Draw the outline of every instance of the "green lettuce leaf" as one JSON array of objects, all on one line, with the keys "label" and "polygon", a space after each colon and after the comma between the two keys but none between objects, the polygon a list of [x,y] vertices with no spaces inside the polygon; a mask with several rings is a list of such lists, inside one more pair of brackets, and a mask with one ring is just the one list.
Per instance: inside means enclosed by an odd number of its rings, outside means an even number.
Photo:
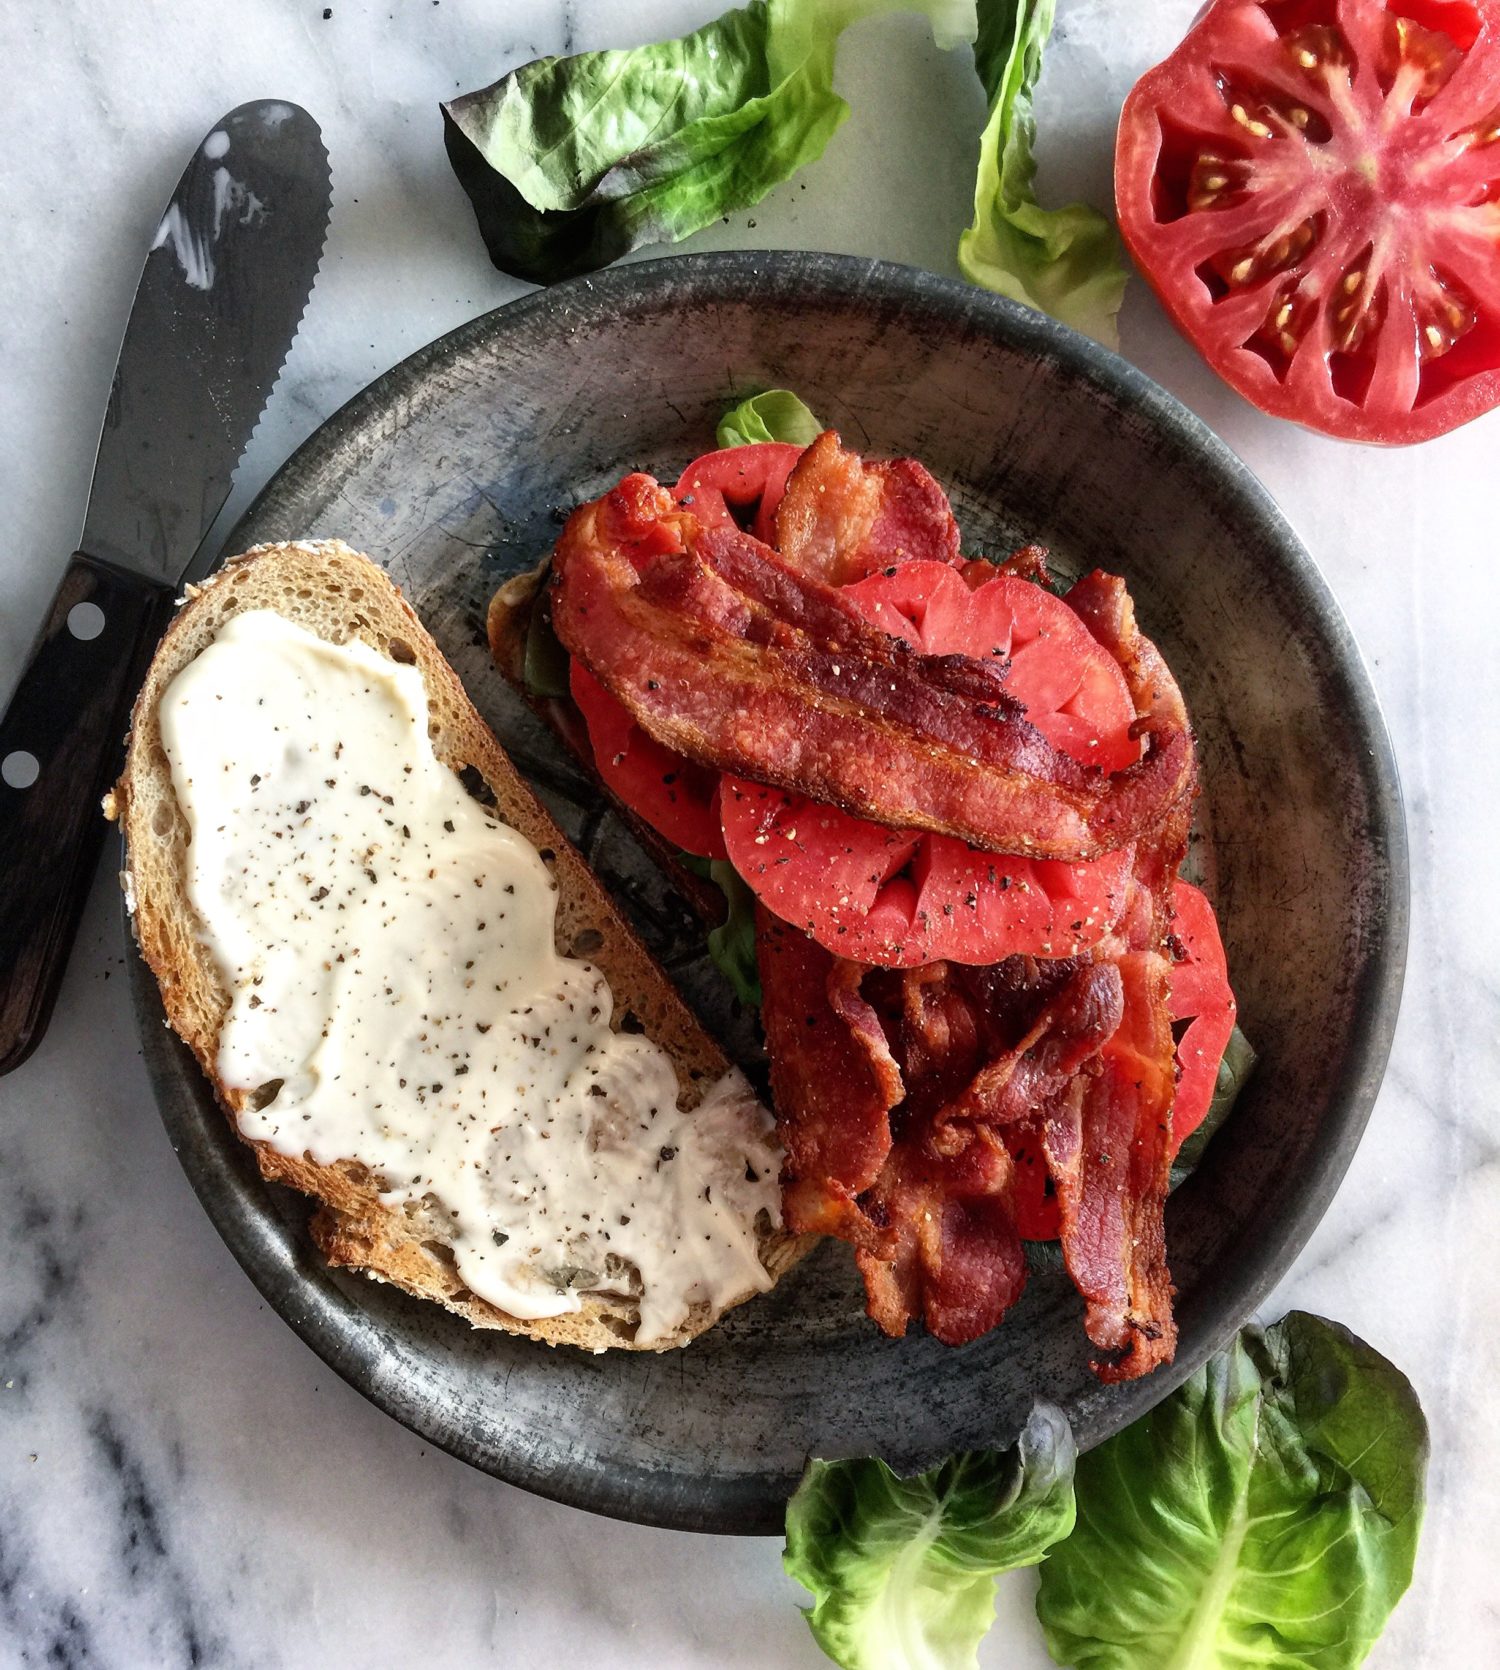
[{"label": "green lettuce leaf", "polygon": [[1054,20],[1055,0],[980,0],[976,66],[990,101],[990,115],[981,139],[973,224],[960,236],[958,266],[969,281],[1041,310],[1112,347],[1119,345],[1116,319],[1128,274],[1110,221],[1095,209],[1078,203],[1049,211],[1038,206],[1033,189],[1035,175],[1033,94]]},{"label": "green lettuce leaf", "polygon": [[539,59],[442,106],[448,159],[471,200],[492,261],[507,273],[543,284],[599,268],[642,245],[682,239],[730,211],[747,208],[818,155],[849,111],[832,86],[836,40],[845,27],[865,16],[896,9],[924,12],[941,44],[976,36],[975,0],[752,0],[681,39],[636,48]]},{"label": "green lettuce leaf", "polygon": [[571,693],[569,656],[556,635],[551,616],[551,591],[546,582],[549,571],[545,570],[537,587],[528,620],[524,652],[523,675],[527,688],[534,696],[567,699]]},{"label": "green lettuce leaf", "polygon": [[716,438],[719,448],[725,448],[754,443],[781,442],[801,446],[810,445],[822,431],[822,424],[798,396],[786,389],[771,389],[743,401],[724,416],[717,427]]},{"label": "green lettuce leaf", "polygon": [[716,967],[727,977],[740,1001],[748,1007],[760,1008],[762,999],[756,952],[754,894],[728,860],[712,860],[680,851],[678,861],[694,874],[713,881],[723,894],[726,908],[726,920],[708,931],[706,938],[709,954]]},{"label": "green lettuce leaf", "polygon": [[1012,1449],[956,1456],[927,1474],[902,1480],[882,1460],[812,1461],[788,1506],[784,1566],[815,1598],[807,1621],[821,1648],[845,1670],[905,1670],[912,1665],[955,1670],[976,1665],[977,1646],[995,1619],[994,1578],[1003,1571],[1037,1563],[1073,1526],[1074,1443],[1066,1418],[1056,1407],[1038,1405]]},{"label": "green lettuce leaf", "polygon": [[1054,1660],[1080,1670],[1201,1670],[1253,1666],[1274,1670],[1347,1670],[1362,1663],[1411,1577],[1421,1520],[1429,1435],[1410,1382],[1375,1350],[1335,1323],[1295,1311],[1271,1328],[1251,1327],[1152,1412],[1078,1461],[1076,1529],[1043,1566],[1036,1607]]},{"label": "green lettuce leaf", "polygon": [[1235,1025],[1219,1066],[1213,1098],[1203,1120],[1183,1143],[1171,1167],[1170,1188],[1175,1189],[1200,1163],[1209,1142],[1226,1121],[1257,1060],[1256,1053],[1244,1033]]}]

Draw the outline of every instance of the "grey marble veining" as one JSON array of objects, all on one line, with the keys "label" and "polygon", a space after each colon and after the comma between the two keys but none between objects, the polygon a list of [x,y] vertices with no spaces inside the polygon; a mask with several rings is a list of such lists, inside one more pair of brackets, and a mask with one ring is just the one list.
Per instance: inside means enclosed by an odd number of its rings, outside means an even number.
[{"label": "grey marble veining", "polygon": [[[220,1243],[178,1169],[149,1096],[123,986],[116,887],[107,867],[98,880],[52,1032],[31,1062],[0,1086],[0,1664],[297,1666],[389,1663],[788,1667],[818,1663],[771,1541],[696,1538],[613,1524],[527,1497],[429,1450],[342,1385],[262,1303]],[[385,366],[450,326],[519,292],[490,268],[442,152],[435,102],[538,52],[656,38],[713,15],[714,0],[510,0],[334,0],[331,19],[305,0],[121,0],[109,6],[0,7],[0,180],[9,258],[0,269],[0,503],[0,689],[8,687],[81,521],[98,418],[145,239],[189,150],[223,108],[266,93],[299,99],[324,123],[337,198],[328,254],[303,331],[241,476],[238,503],[329,412]],[[1430,1510],[1415,1583],[1371,1663],[1442,1670],[1500,1662],[1500,1605],[1493,1577],[1500,1466],[1500,987],[1489,955],[1500,929],[1491,858],[1500,677],[1491,645],[1500,592],[1491,498],[1496,418],[1406,453],[1348,449],[1259,417],[1204,370],[1137,282],[1124,313],[1124,352],[1206,418],[1269,484],[1322,566],[1368,655],[1405,774],[1414,874],[1412,958],[1395,1056],[1367,1138],[1327,1218],[1265,1314],[1298,1304],[1345,1320],[1412,1374],[1435,1430]],[[693,247],[820,245],[952,270],[952,245],[965,216],[981,100],[962,55],[944,60],[910,19],[884,19],[850,36],[839,69],[856,111],[819,166]],[[1046,182],[1106,200],[1113,120],[1126,87],[1182,33],[1195,0],[1064,0],[1042,104]],[[1001,1620],[980,1656],[985,1666],[1045,1666],[1024,1576],[1001,1585]]]}]

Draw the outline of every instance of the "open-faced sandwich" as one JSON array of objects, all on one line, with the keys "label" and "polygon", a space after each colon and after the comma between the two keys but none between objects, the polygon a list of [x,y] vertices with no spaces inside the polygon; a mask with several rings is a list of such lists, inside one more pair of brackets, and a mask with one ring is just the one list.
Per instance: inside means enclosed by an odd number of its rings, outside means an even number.
[{"label": "open-faced sandwich", "polygon": [[1208,1112],[1235,1017],[1217,927],[1205,897],[1179,878],[1198,783],[1193,738],[1179,686],[1137,623],[1123,581],[1095,571],[1059,595],[1035,546],[998,563],[966,559],[945,493],[915,460],[864,461],[826,431],[808,444],[748,443],[700,457],[671,489],[636,473],[570,517],[548,566],[501,589],[489,611],[494,655],[592,769],[709,921],[729,897],[736,945],[712,936],[763,1027],[776,1122],[689,1011],[500,749],[413,612],[377,566],[335,541],[263,547],[234,560],[188,598],[157,654],[135,711],[125,771],[107,808],[123,825],[136,934],[167,1009],[265,1175],[316,1197],[313,1237],[328,1258],[442,1303],[471,1322],[596,1349],[679,1346],[782,1274],[820,1234],[853,1243],[873,1320],[895,1336],[916,1316],[942,1341],[969,1342],[997,1324],[1024,1286],[1024,1240],[1059,1239],[1104,1379],[1133,1378],[1172,1358],[1175,1336],[1162,1216],[1174,1156]]},{"label": "open-faced sandwich", "polygon": [[411,609],[376,565],[337,542],[263,547],[231,562],[185,603],[159,649],[135,709],[125,771],[106,807],[124,829],[134,928],[173,1027],[188,1043],[265,1176],[316,1197],[313,1233],[325,1256],[445,1305],[474,1323],[595,1349],[681,1346],[737,1303],[768,1288],[808,1244],[783,1230],[772,1119],[695,1020],[513,768]]},{"label": "open-faced sandwich", "polygon": [[876,1324],[899,1336],[915,1316],[940,1340],[964,1344],[995,1326],[1023,1290],[1026,1240],[1059,1239],[1102,1379],[1133,1379],[1172,1359],[1176,1338],[1162,1214],[1175,1156],[1208,1114],[1236,1016],[1217,927],[1206,897],[1180,878],[1198,784],[1193,734],[1178,683],[1139,625],[1123,580],[1095,570],[1061,591],[1035,546],[999,562],[966,559],[947,495],[916,460],[862,460],[827,431],[805,446],[771,441],[727,447],[696,460],[671,488],[637,472],[570,516],[549,566],[502,588],[489,612],[495,659],[582,755],[700,905],[704,869],[721,882],[741,918],[752,894],[755,967],[736,970],[743,996],[759,1005],[784,1161],[783,1202],[788,1229],[852,1242]]}]

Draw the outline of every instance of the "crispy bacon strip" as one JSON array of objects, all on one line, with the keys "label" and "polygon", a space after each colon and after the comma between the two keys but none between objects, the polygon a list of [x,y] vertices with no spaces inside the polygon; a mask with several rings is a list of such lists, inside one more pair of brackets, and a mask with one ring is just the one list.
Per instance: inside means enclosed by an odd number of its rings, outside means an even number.
[{"label": "crispy bacon strip", "polygon": [[962,656],[925,657],[867,624],[838,592],[781,561],[771,549],[733,529],[702,532],[649,477],[634,476],[571,518],[557,547],[553,620],[562,641],[658,741],[699,762],[820,799],[888,825],[952,834],[992,850],[1077,861],[1114,849],[1155,825],[1192,782],[1192,742],[1186,726],[1149,712],[1139,722],[1151,739],[1143,759],[1112,778],[1084,768],[1046,741],[1003,690],[1003,670]]},{"label": "crispy bacon strip", "polygon": [[1117,964],[1124,990],[1124,1020],[1116,1036],[1101,1054],[1098,1071],[1081,1078],[1082,1096],[1050,1106],[1042,1124],[1043,1151],[1057,1191],[1061,1217],[1063,1254],[1071,1277],[1086,1302],[1085,1330],[1106,1355],[1093,1365],[1100,1379],[1111,1382],[1135,1378],[1172,1359],[1177,1333],[1171,1310],[1172,1287],[1166,1263],[1163,1213],[1170,1162],[1170,1113],[1173,1090],[1172,1039],[1165,1003],[1168,964],[1158,951],[1127,952]]},{"label": "crispy bacon strip", "polygon": [[858,1244],[888,1244],[856,1203],[856,1198],[874,1185],[892,1149],[889,1111],[902,1099],[902,1082],[876,1014],[859,996],[860,965],[841,962],[814,941],[757,906],[757,955],[763,990],[762,1011],[780,1139],[785,1150],[783,1205],[788,1225],[798,1233],[826,1233]]},{"label": "crispy bacon strip", "polygon": [[1020,957],[989,971],[939,963],[904,971],[872,971],[836,958],[767,912],[759,920],[765,1027],[780,1129],[787,1152],[783,1191],[792,1227],[834,1234],[855,1244],[872,1318],[890,1335],[901,1336],[914,1315],[946,1343],[967,1343],[995,1325],[1022,1290],[1026,1268],[1011,1209],[1016,1173],[1002,1134],[1020,1113],[1033,1120],[1041,1107],[1083,1083],[1077,1071],[1113,1033],[1120,1019],[1120,981],[1113,965],[1037,964]]},{"label": "crispy bacon strip", "polygon": [[1116,1035],[1124,1014],[1124,991],[1120,971],[1114,963],[1086,963],[1046,1006],[1018,1044],[987,1061],[961,1093],[941,1109],[939,1120],[974,1119],[998,1129],[1030,1123],[1064,1093],[1081,1070]]},{"label": "crispy bacon strip", "polygon": [[787,564],[834,586],[842,586],[895,562],[934,560],[957,564],[960,559],[960,533],[945,492],[921,464],[910,458],[868,462],[843,449],[836,433],[827,430],[806,450],[792,472],[776,514],[776,545]]},{"label": "crispy bacon strip", "polygon": [[857,1248],[856,1260],[866,1283],[869,1316],[889,1335],[901,1338],[912,1315],[921,1315],[929,1332],[948,1345],[966,1344],[996,1326],[1024,1288],[1027,1267],[1009,1204],[1013,1166],[1004,1144],[983,1126],[947,1130],[940,1144],[931,1129],[917,1128],[898,1144],[864,1206],[891,1225],[895,1248],[887,1257],[868,1247]]},{"label": "crispy bacon strip", "polygon": [[[1113,961],[1123,986],[1122,1022],[1083,1084],[1082,1096],[1049,1106],[1042,1122],[1042,1147],[1058,1196],[1065,1263],[1086,1304],[1086,1332],[1104,1354],[1093,1366],[1106,1382],[1135,1378],[1172,1359],[1176,1341],[1171,1282],[1165,1255],[1164,1212],[1171,1158],[1171,1110],[1175,1092],[1174,1049],[1168,1006],[1170,965],[1165,946],[1172,914],[1172,886],[1186,848],[1192,796],[1186,796],[1138,848],[1131,897],[1115,935],[1095,948],[1096,959]],[[1139,631],[1124,582],[1096,571],[1072,588],[1067,599],[1096,638],[1119,660],[1138,707],[1185,726],[1188,720],[1181,692],[1159,652]]]}]

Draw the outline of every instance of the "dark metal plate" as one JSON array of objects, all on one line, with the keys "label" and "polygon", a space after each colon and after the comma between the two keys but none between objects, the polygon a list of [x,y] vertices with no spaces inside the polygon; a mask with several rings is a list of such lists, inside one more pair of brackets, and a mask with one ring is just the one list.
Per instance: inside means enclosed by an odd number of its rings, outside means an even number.
[{"label": "dark metal plate", "polygon": [[154,984],[135,969],[145,1051],[175,1147],[217,1227],[269,1301],[332,1366],[397,1419],[476,1466],[542,1494],[615,1516],[681,1528],[773,1533],[807,1454],[879,1453],[908,1470],[955,1449],[1009,1442],[1034,1396],[1060,1401],[1087,1446],[1135,1418],[1201,1362],[1274,1287],[1324,1211],[1359,1139],[1380,1081],[1396,1017],[1407,930],[1406,844],[1396,772],[1377,703],[1344,620],[1296,536],[1244,467],[1196,418],[1125,363],[1059,325],[982,292],[905,268],[821,255],[736,253],[636,264],[530,296],[433,344],[370,386],[300,449],[253,507],[231,543],[337,534],[389,565],[458,669],[476,703],[640,920],[654,946],[719,1029],[743,1048],[747,1032],[706,973],[689,920],[492,668],[483,645],[483,610],[496,583],[549,549],[559,511],[638,465],[672,474],[711,439],[727,402],[767,385],[791,385],[854,446],[920,456],[950,488],[971,549],[1041,538],[1075,571],[1097,563],[1127,575],[1143,621],[1178,671],[1197,720],[1206,782],[1196,858],[1219,905],[1244,1022],[1262,1062],[1234,1118],[1168,1209],[1169,1246],[1183,1334],[1175,1367],[1129,1387],[1103,1388],[1089,1375],[1079,1300],[1049,1255],[1000,1331],[959,1351],[918,1335],[890,1343],[865,1320],[846,1248],[832,1244],[682,1353],[591,1357],[482,1333],[394,1290],[324,1268],[305,1234],[306,1203],[263,1184],[184,1050],[164,1031]]}]

